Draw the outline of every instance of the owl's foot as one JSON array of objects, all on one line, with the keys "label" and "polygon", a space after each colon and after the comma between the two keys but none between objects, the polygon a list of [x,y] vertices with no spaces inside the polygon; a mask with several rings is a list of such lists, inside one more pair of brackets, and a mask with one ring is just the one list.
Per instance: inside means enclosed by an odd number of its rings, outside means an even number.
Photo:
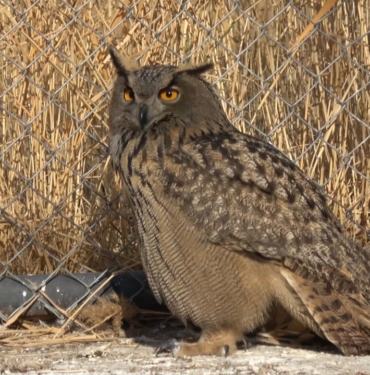
[{"label": "owl's foot", "polygon": [[205,355],[214,355],[218,356],[227,357],[230,353],[230,349],[229,345],[206,345],[203,343],[194,343],[178,342],[175,340],[171,340],[164,343],[157,347],[155,351],[155,355],[157,356],[163,353],[168,353],[172,354],[176,357],[192,356]]},{"label": "owl's foot", "polygon": [[156,349],[155,354],[157,355],[164,353],[172,353],[175,357],[206,355],[212,355],[226,357],[232,354],[237,350],[236,343],[238,341],[242,341],[243,339],[240,340],[238,335],[227,332],[220,332],[214,333],[208,332],[204,332],[198,342],[194,343],[179,342],[175,340],[171,340],[161,345]]},{"label": "owl's foot", "polygon": [[166,353],[170,353],[176,356],[176,355],[180,348],[180,345],[178,341],[174,339],[173,339],[163,343],[157,347],[156,347],[155,351],[155,355],[158,356],[159,354]]}]

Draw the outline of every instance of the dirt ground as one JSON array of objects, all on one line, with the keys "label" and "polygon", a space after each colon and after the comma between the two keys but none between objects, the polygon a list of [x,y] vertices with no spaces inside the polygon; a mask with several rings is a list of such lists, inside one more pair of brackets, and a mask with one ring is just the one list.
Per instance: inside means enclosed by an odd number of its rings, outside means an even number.
[{"label": "dirt ground", "polygon": [[347,357],[331,352],[327,352],[261,345],[253,345],[245,351],[240,349],[236,354],[227,358],[212,357],[174,358],[168,354],[163,354],[157,358],[154,354],[154,347],[168,338],[163,335],[148,337],[145,333],[135,338],[116,338],[108,342],[55,345],[46,345],[40,348],[0,347],[0,374],[19,374],[23,373],[44,375],[51,374],[126,374],[155,375],[159,374],[232,375],[252,374],[257,375],[287,375],[291,374],[304,375],[310,374],[337,375],[370,375],[370,357]]}]

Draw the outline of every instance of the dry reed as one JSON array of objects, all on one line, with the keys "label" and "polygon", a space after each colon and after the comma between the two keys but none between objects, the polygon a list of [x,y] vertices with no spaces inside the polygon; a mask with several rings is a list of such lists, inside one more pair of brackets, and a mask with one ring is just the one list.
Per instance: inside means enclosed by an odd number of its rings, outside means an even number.
[{"label": "dry reed", "polygon": [[215,62],[215,71],[207,76],[215,85],[230,119],[243,131],[260,136],[264,135],[299,164],[304,171],[323,185],[334,200],[331,205],[350,237],[362,244],[367,242],[365,228],[369,226],[370,187],[370,90],[370,40],[368,32],[370,13],[368,0],[356,0],[340,3],[298,49],[264,102],[262,100],[281,68],[289,58],[287,51],[317,13],[324,1],[296,1],[287,7],[285,0],[240,1],[245,14],[234,9],[234,1],[188,1],[184,7],[176,1],[138,1],[135,6],[128,2],[92,0],[86,3],[79,0],[69,3],[56,0],[26,1],[14,0],[8,5],[0,4],[0,249],[0,262],[13,273],[50,273],[60,265],[71,271],[105,269],[122,249],[116,260],[120,267],[131,269],[140,267],[133,226],[125,219],[130,219],[130,213],[119,198],[119,185],[113,182],[113,173],[107,155],[107,109],[114,72],[107,56],[107,46],[110,42],[126,55],[139,57],[141,64],[156,63],[181,64],[190,60],[194,63],[208,61]]}]

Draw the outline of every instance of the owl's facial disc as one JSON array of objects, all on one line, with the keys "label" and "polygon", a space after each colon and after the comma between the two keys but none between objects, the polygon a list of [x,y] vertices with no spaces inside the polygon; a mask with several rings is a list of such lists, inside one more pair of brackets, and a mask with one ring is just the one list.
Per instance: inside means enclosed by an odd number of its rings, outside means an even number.
[{"label": "owl's facial disc", "polygon": [[160,104],[154,94],[150,97],[144,97],[136,94],[132,89],[125,89],[123,97],[124,99],[123,103],[126,108],[126,113],[129,114],[128,118],[132,125],[144,130],[150,126],[150,125],[159,120],[163,117],[163,113],[166,112],[166,108]]},{"label": "owl's facial disc", "polygon": [[136,103],[135,108],[133,113],[133,117],[137,126],[142,130],[144,130],[151,126],[154,123],[162,119],[164,114],[166,113],[166,109],[161,106],[154,98],[150,98],[150,99]]},{"label": "owl's facial disc", "polygon": [[136,113],[137,125],[143,130],[149,127],[154,123],[162,119],[170,113],[173,113],[173,105],[179,100],[180,96],[180,90],[176,87],[169,87],[160,90],[153,95],[148,98],[140,97],[140,95],[134,96],[133,103],[136,107],[135,111]]}]

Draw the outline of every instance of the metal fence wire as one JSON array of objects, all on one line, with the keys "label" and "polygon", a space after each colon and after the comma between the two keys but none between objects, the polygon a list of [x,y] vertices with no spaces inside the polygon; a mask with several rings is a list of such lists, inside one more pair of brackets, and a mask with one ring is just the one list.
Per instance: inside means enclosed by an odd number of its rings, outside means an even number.
[{"label": "metal fence wire", "polygon": [[[213,83],[229,119],[240,129],[272,143],[292,159],[311,177],[325,188],[331,206],[349,236],[365,247],[368,240],[370,197],[370,9],[369,0],[276,0],[174,1],[94,0],[1,0],[0,5],[0,299],[0,319],[8,323],[36,301],[57,316],[64,316],[57,298],[49,298],[47,290],[71,283],[70,289],[81,288],[79,297],[69,299],[63,311],[71,311],[107,278],[106,270],[138,270],[140,266],[137,240],[130,210],[120,195],[120,182],[112,169],[108,154],[108,137],[107,114],[110,92],[115,73],[107,53],[107,46],[112,44],[125,55],[139,60],[141,64],[160,63],[173,64],[215,62],[215,69],[206,78]],[[58,275],[68,278],[55,283]],[[10,304],[10,296],[16,299]]]}]

